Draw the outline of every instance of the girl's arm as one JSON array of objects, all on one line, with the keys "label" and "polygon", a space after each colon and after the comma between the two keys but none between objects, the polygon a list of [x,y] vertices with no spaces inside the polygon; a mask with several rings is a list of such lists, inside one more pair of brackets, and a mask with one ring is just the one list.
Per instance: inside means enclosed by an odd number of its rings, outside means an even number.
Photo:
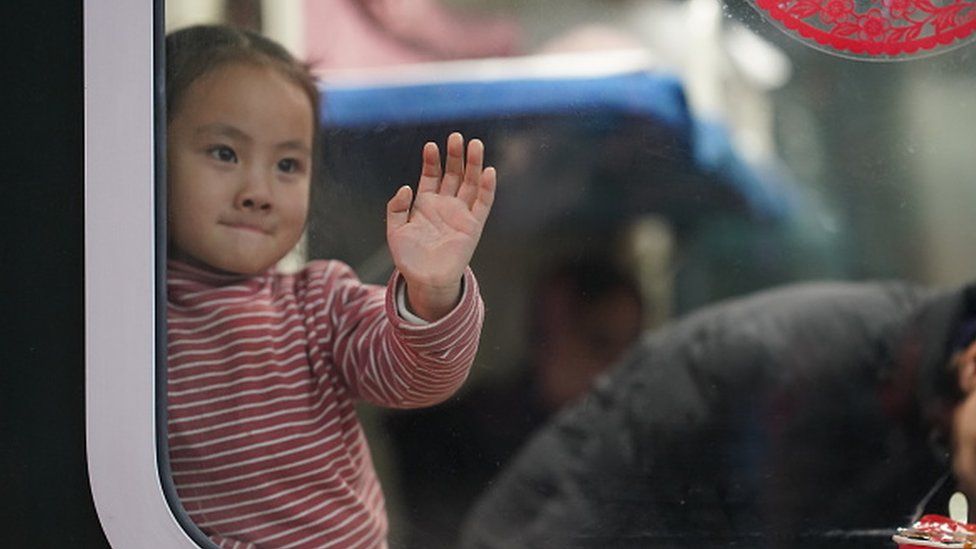
[{"label": "girl's arm", "polygon": [[326,305],[327,319],[316,338],[323,349],[329,351],[345,386],[351,391],[353,396],[385,407],[408,408],[428,406],[441,402],[456,392],[466,378],[476,355],[484,313],[484,309],[476,280],[469,268],[463,274],[462,292],[456,306],[437,322],[417,324],[404,318],[398,313],[395,301],[395,288],[402,280],[402,274],[395,272],[386,287],[362,284],[349,267],[339,262],[325,262],[329,268],[321,279],[330,290],[322,292],[331,296],[331,305]]},{"label": "girl's arm", "polygon": [[[390,201],[387,210],[387,235],[396,270],[384,293],[381,288],[362,285],[350,270],[337,278],[335,306],[330,312],[334,336],[330,342],[335,360],[348,387],[360,398],[389,407],[415,407],[435,404],[452,395],[466,378],[478,346],[484,311],[477,283],[468,265],[482,232],[494,198],[496,180],[494,168],[483,169],[484,147],[478,139],[468,144],[466,159],[463,137],[457,132],[448,137],[446,164],[442,172],[438,147],[430,142],[423,148],[423,167],[415,198],[411,187],[403,186]],[[405,284],[407,309],[428,323],[419,325],[406,319],[397,312],[396,285]]]}]

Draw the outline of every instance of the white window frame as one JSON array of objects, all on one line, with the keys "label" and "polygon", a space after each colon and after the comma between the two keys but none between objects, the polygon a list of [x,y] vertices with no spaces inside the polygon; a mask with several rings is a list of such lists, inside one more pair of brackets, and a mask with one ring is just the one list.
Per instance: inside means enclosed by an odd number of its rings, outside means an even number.
[{"label": "white window frame", "polygon": [[156,332],[156,223],[154,191],[154,2],[150,0],[85,0],[84,7],[85,162],[86,432],[88,469],[92,495],[103,530],[114,548],[194,548],[198,546],[177,521],[164,495],[157,463]]}]

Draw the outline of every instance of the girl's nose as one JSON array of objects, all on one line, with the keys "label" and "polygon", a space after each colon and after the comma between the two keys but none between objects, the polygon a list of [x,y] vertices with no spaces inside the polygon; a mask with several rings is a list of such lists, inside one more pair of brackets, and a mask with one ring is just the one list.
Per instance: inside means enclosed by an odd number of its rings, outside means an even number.
[{"label": "girl's nose", "polygon": [[259,176],[251,176],[236,197],[237,207],[242,209],[254,211],[269,211],[272,207],[272,198],[270,186],[265,179]]}]

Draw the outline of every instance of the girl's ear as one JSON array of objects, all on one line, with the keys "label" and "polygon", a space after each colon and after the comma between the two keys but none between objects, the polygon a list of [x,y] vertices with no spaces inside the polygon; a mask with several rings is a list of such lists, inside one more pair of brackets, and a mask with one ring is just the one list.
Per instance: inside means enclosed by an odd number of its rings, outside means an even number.
[{"label": "girl's ear", "polygon": [[971,394],[976,388],[976,340],[957,355],[957,376],[960,389],[967,395]]}]

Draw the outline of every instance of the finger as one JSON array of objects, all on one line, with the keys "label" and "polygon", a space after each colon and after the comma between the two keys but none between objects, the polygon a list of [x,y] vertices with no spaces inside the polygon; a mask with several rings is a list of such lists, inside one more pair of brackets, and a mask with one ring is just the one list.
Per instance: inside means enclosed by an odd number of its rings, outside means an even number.
[{"label": "finger", "polygon": [[467,158],[463,180],[457,195],[471,209],[478,194],[479,182],[482,175],[484,154],[484,145],[480,140],[474,139],[468,143]]},{"label": "finger", "polygon": [[398,189],[387,205],[387,232],[389,233],[408,223],[410,208],[412,200],[412,190],[409,186],[405,185]]},{"label": "finger", "polygon": [[447,143],[447,158],[445,164],[445,173],[440,185],[439,194],[451,196],[456,195],[463,177],[464,147],[463,137],[460,133],[455,132],[449,135]]},{"label": "finger", "polygon": [[437,192],[438,190],[441,178],[441,164],[439,151],[436,143],[429,142],[424,145],[422,152],[422,171],[418,185],[418,193],[427,192]]},{"label": "finger", "polygon": [[494,201],[496,186],[496,171],[492,166],[484,170],[479,182],[477,198],[472,208],[472,213],[482,226],[486,221]]}]

